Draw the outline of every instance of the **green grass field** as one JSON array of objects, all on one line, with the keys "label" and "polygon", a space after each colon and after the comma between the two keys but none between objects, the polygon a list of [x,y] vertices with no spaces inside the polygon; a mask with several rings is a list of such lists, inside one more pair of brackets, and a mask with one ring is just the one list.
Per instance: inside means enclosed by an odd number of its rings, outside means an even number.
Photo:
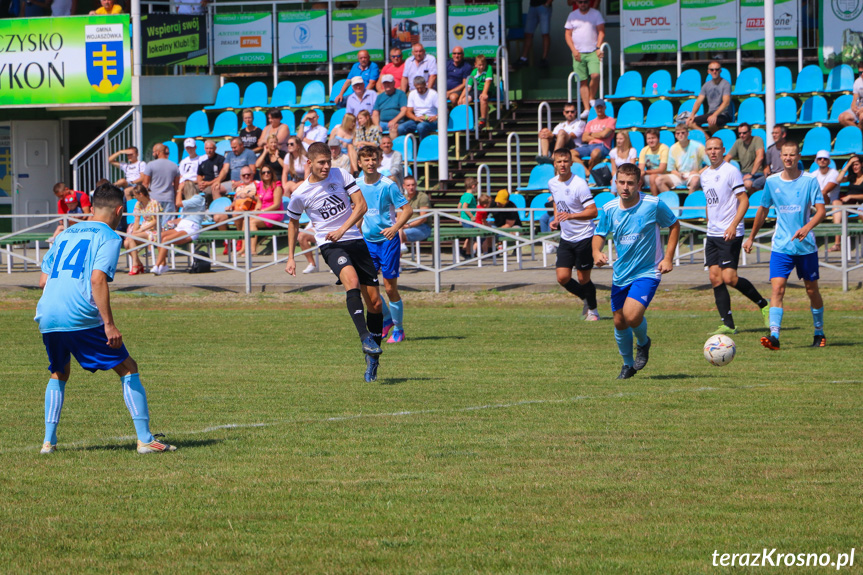
[{"label": "green grass field", "polygon": [[[36,295],[6,294],[0,300],[4,347],[0,360],[0,571],[7,573],[419,573],[713,573],[712,553],[759,553],[764,547],[783,553],[847,553],[860,543],[863,479],[860,349],[861,293],[825,290],[828,348],[811,350],[811,319],[802,290],[790,290],[780,353],[767,351],[757,342],[765,331],[755,308],[735,293],[738,357],[728,368],[714,368],[702,360],[701,345],[718,323],[710,291],[659,292],[648,314],[654,344],[649,366],[630,381],[615,381],[620,365],[609,319],[591,325],[580,320],[580,303],[562,294],[406,294],[407,342],[385,348],[378,384],[365,384],[358,340],[338,295],[113,297],[115,314],[148,392],[153,429],[180,447],[177,453],[143,456],[134,453],[133,428],[114,373],[88,374],[76,366],[66,390],[58,454],[40,457],[47,361],[33,318]],[[608,315],[608,292],[601,292],[600,311]]]}]

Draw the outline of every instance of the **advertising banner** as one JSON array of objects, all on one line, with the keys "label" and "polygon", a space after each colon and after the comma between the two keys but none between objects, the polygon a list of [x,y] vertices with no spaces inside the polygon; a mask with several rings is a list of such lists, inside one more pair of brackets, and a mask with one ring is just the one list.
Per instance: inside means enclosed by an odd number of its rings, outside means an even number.
[{"label": "advertising banner", "polygon": [[624,53],[647,53],[676,52],[678,48],[679,18],[679,11],[678,0],[622,0],[621,25],[621,45]]},{"label": "advertising banner", "polygon": [[64,18],[0,19],[0,36],[3,40],[0,50],[0,106],[125,103],[131,102],[131,70],[128,15]]},{"label": "advertising banner", "polygon": [[237,13],[235,14],[214,14],[213,30],[214,38],[214,63],[219,66],[236,65],[271,65],[273,60],[272,47],[272,13]]},{"label": "advertising banner", "polygon": [[411,54],[411,46],[418,42],[423,44],[427,53],[436,55],[436,12],[433,6],[410,8],[393,8],[391,18],[390,43],[390,49],[395,48],[401,49],[406,60]]},{"label": "advertising banner", "polygon": [[[764,0],[741,0],[741,24],[740,28],[741,50],[764,50]],[[798,25],[798,0],[774,0],[774,24],[776,49],[796,49],[798,45],[797,31]]]},{"label": "advertising banner", "polygon": [[[0,126],[0,198],[8,198],[12,196],[12,179],[11,175],[12,169],[11,144],[11,130],[9,126]],[[0,199],[0,203],[2,203],[3,199]]]},{"label": "advertising banner", "polygon": [[458,45],[463,47],[465,52],[465,58],[469,60],[480,54],[493,58],[500,43],[500,28],[499,7],[495,5],[467,5],[463,6],[450,6],[448,10],[449,41],[448,48]]},{"label": "advertising banner", "polygon": [[854,66],[863,59],[863,0],[823,0],[821,4],[820,32],[819,37],[822,43],[819,49],[822,68],[828,69],[843,64]]},{"label": "advertising banner", "polygon": [[336,63],[354,63],[358,52],[363,49],[368,51],[372,61],[384,61],[383,11],[379,9],[368,9],[366,10],[336,10],[332,12],[333,35],[332,60]]},{"label": "advertising banner", "polygon": [[737,0],[681,0],[681,50],[685,52],[706,52],[736,50],[738,30],[737,22],[738,10]]},{"label": "advertising banner", "polygon": [[325,10],[315,10],[311,11],[281,12],[278,15],[278,63],[315,63],[326,62],[328,58],[327,47],[327,22]]},{"label": "advertising banner", "polygon": [[208,66],[207,28],[205,16],[165,14],[143,14],[141,20],[144,65],[175,65]]}]

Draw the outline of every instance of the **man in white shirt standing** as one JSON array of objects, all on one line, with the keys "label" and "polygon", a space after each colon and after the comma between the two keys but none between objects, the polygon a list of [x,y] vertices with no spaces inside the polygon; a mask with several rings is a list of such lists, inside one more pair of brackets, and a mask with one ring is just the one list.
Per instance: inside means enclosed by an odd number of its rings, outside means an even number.
[{"label": "man in white shirt standing", "polygon": [[563,107],[564,121],[560,123],[552,130],[544,128],[539,132],[540,144],[540,153],[536,158],[537,163],[553,163],[549,151],[562,148],[573,149],[582,144],[581,138],[585,130],[586,123],[577,116],[577,110],[574,103],[568,103]]},{"label": "man in white shirt standing", "polygon": [[416,76],[413,80],[416,89],[408,95],[407,116],[408,120],[400,124],[398,128],[398,135],[404,135],[415,132],[420,141],[428,135],[436,131],[438,126],[438,96],[436,91],[428,88],[426,81],[422,76]]},{"label": "man in white shirt standing", "polygon": [[196,147],[196,141],[191,138],[187,138],[184,142],[184,147],[188,155],[180,161],[179,167],[180,177],[180,184],[186,181],[197,182],[198,169],[200,164],[204,157],[197,154]]},{"label": "man in white shirt standing", "polygon": [[437,65],[435,57],[427,54],[422,44],[417,43],[412,46],[412,56],[405,62],[401,85],[401,90],[407,94],[409,90],[416,90],[415,79],[418,76],[422,76],[428,85],[436,86],[437,72]]},{"label": "man in white shirt standing", "polygon": [[581,98],[584,103],[589,102],[589,106],[585,105],[581,118],[586,119],[598,93],[600,71],[602,56],[602,52],[600,48],[604,42],[605,34],[604,20],[599,11],[590,7],[590,0],[577,0],[577,9],[570,12],[565,25],[565,40],[572,53],[573,59],[573,70],[578,76],[580,82]]}]

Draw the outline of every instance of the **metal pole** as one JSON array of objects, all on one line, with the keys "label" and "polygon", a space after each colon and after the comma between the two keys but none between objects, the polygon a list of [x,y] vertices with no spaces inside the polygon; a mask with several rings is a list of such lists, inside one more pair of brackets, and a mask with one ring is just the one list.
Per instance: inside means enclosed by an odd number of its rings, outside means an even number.
[{"label": "metal pole", "polygon": [[272,43],[273,65],[273,89],[278,85],[278,65],[279,61],[278,52],[278,17],[275,2],[272,5]]},{"label": "metal pole", "polygon": [[389,40],[391,21],[391,16],[389,8],[389,0],[384,0],[384,62],[388,62],[388,56],[390,48],[390,40]]},{"label": "metal pole", "polygon": [[742,69],[742,60],[741,37],[740,30],[742,21],[741,12],[741,6],[742,2],[737,1],[737,15],[736,38],[737,42],[736,53],[736,58],[737,76],[739,76]]},{"label": "metal pole", "polygon": [[247,294],[251,294],[251,262],[252,252],[250,244],[250,230],[249,228],[250,218],[247,212],[243,215],[244,223],[244,240],[245,262],[244,266],[245,280],[245,289]]},{"label": "metal pole", "polygon": [[435,280],[435,293],[440,293],[441,288],[440,267],[441,269],[440,244],[440,216],[439,212],[435,211],[433,219],[434,227],[434,254],[433,261]]},{"label": "metal pole", "polygon": [[849,280],[848,261],[849,254],[847,253],[848,247],[848,218],[851,214],[850,209],[846,209],[843,207],[841,230],[841,243],[840,256],[842,260],[841,268],[842,272],[842,291],[847,293]]},{"label": "metal pole", "polygon": [[132,0],[131,7],[132,31],[133,38],[132,53],[132,69],[133,76],[141,77],[142,48],[141,25],[141,7],[140,0]]},{"label": "metal pole", "polygon": [[209,4],[207,7],[207,17],[208,39],[208,48],[209,74],[214,75],[214,61],[215,57],[214,46],[214,22],[215,8],[214,4]]},{"label": "metal pole", "polygon": [[766,134],[768,141],[768,145],[773,144],[772,135],[772,131],[775,124],[775,103],[776,99],[775,86],[775,70],[776,66],[775,57],[775,35],[774,0],[764,0],[765,60],[765,94]]},{"label": "metal pole", "polygon": [[797,5],[797,32],[798,54],[798,73],[801,71],[804,65],[803,62],[803,54],[802,21],[802,1],[798,0]]},{"label": "metal pole", "polygon": [[677,62],[677,77],[681,76],[682,70],[682,13],[681,2],[678,2],[678,44],[676,56]]},{"label": "metal pole", "polygon": [[139,154],[143,155],[143,123],[142,119],[143,113],[143,106],[137,105],[133,114],[133,145],[139,149]]},{"label": "metal pole", "polygon": [[328,22],[328,50],[329,54],[328,63],[328,92],[332,95],[334,80],[333,53],[333,24],[332,20],[333,0],[328,0],[327,18]]},{"label": "metal pole", "polygon": [[[447,108],[446,82],[447,78],[446,66],[448,33],[447,22],[447,4],[445,0],[436,0],[436,38],[437,60],[438,126],[438,165],[439,171],[438,178],[440,182],[449,179],[448,153]],[[440,283],[438,277],[435,284]]]}]

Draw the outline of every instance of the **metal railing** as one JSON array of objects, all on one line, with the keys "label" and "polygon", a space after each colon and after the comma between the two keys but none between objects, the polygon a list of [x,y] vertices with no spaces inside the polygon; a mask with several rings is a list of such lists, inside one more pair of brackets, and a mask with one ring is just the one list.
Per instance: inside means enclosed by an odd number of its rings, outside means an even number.
[{"label": "metal railing", "polygon": [[580,115],[582,111],[582,106],[580,90],[580,86],[581,80],[579,76],[576,72],[571,72],[568,77],[567,82],[567,102],[570,103],[572,102],[572,82],[574,77],[576,84],[576,92],[577,110],[577,114]]},{"label": "metal railing", "polygon": [[477,197],[481,195],[483,190],[483,183],[482,174],[485,173],[485,193],[491,195],[491,174],[489,166],[486,164],[480,164],[477,168],[476,176],[477,182]]},{"label": "metal railing", "polygon": [[94,190],[96,182],[106,177],[114,181],[122,177],[118,169],[109,165],[108,158],[112,152],[135,146],[138,141],[135,117],[136,113],[136,108],[131,108],[119,118],[71,159],[73,182],[73,189],[87,191]]},{"label": "metal railing", "polygon": [[[601,45],[600,49],[603,55],[604,55],[607,49],[608,55],[602,59],[606,63],[608,70],[607,76],[608,86],[608,93],[613,94],[612,73],[612,62],[613,54],[612,47],[606,42]],[[604,98],[605,93],[605,76],[603,72],[602,61],[600,63],[600,72],[599,95],[600,98]]]},{"label": "metal railing", "polygon": [[520,138],[517,132],[511,132],[507,138],[507,188],[509,193],[513,193],[512,178],[512,164],[513,160],[512,147],[513,138],[515,140],[516,150],[515,158],[517,174],[517,188],[522,187],[522,169],[520,143]]},{"label": "metal railing", "polygon": [[509,74],[509,61],[507,48],[503,45],[497,48],[495,56],[496,66],[500,80],[496,88],[497,94],[496,119],[499,121],[501,117],[500,111],[501,107],[500,103],[501,89],[503,92],[504,103],[506,110],[510,110],[510,98],[509,93],[510,89]]},{"label": "metal railing", "polygon": [[[544,109],[546,113],[546,123],[545,127],[550,131],[552,126],[551,121],[551,111],[550,104],[546,101],[542,101],[537,108],[537,135],[543,130],[542,117],[542,113]],[[541,154],[542,147],[541,144],[542,140],[538,135],[537,140],[537,154]]]}]

